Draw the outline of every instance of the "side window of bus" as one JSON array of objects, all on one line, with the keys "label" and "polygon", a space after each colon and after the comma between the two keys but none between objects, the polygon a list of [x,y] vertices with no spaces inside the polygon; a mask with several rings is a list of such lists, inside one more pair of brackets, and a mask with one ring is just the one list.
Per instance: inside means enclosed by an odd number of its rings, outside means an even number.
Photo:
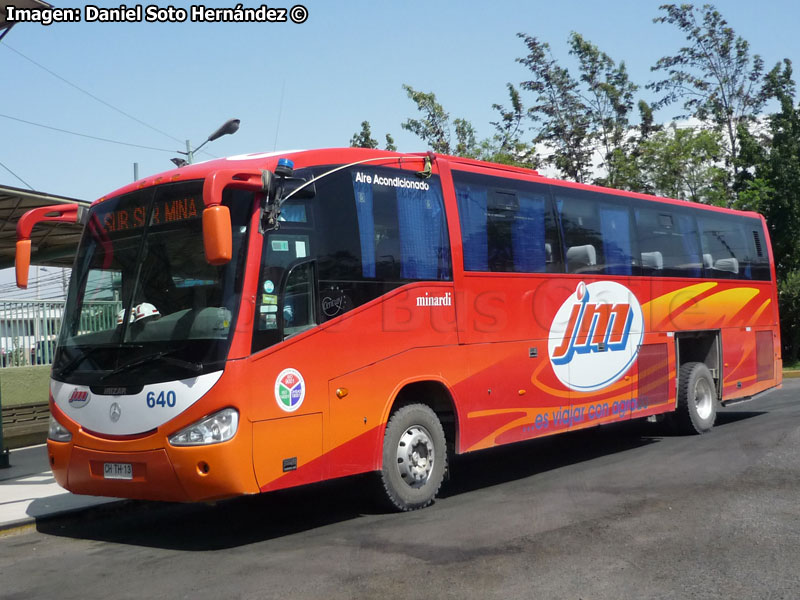
[{"label": "side window of bus", "polygon": [[769,279],[768,261],[761,236],[761,223],[755,219],[745,219],[733,217],[723,214],[708,214],[697,217],[701,235],[703,258],[706,276],[714,278],[753,279]]},{"label": "side window of bus", "polygon": [[690,213],[674,209],[671,205],[657,206],[647,206],[643,204],[635,209],[642,274],[646,276],[663,276],[702,277],[703,273],[702,254],[700,248],[700,241],[695,218]]},{"label": "side window of bus", "polygon": [[306,262],[297,265],[290,271],[287,277],[283,296],[282,313],[284,325],[284,338],[297,334],[317,324],[316,313],[314,262]]},{"label": "side window of bus", "polygon": [[771,272],[765,238],[763,232],[762,221],[755,219],[747,219],[746,224],[746,232],[751,235],[747,238],[752,240],[752,250],[754,258],[752,264],[752,279],[757,280],[763,280],[767,281],[771,279]]},{"label": "side window of bus", "polygon": [[[265,238],[259,282],[252,350],[256,352],[281,341],[280,323],[284,325],[283,335],[290,335],[314,324],[312,308],[319,303],[321,321],[333,319],[410,281],[452,280],[449,242],[440,183],[437,175],[422,180],[411,171],[377,167],[359,167],[331,172],[331,166],[297,171],[297,177],[316,177],[314,198],[301,201],[289,201],[282,208],[279,229],[268,233]],[[302,271],[292,273],[285,299],[278,298],[280,282],[288,267],[307,257],[314,260],[316,289],[308,290],[296,280]]]},{"label": "side window of bus", "polygon": [[357,216],[361,258],[362,276],[366,279],[389,282],[416,280],[447,280],[451,278],[449,244],[441,190],[437,176],[423,181],[410,172],[386,169],[355,169],[350,172]]},{"label": "side window of bus", "polygon": [[561,251],[552,205],[546,186],[523,181],[454,171],[453,176],[461,226],[465,271],[476,271],[541,273],[562,271]]},{"label": "side window of bus", "polygon": [[310,313],[306,312],[295,312],[295,305],[305,306],[297,302],[301,297],[294,291],[284,291],[288,297],[279,298],[281,282],[288,268],[299,260],[310,257],[313,249],[310,209],[307,202],[300,202],[288,202],[283,206],[279,220],[281,224],[278,229],[264,234],[261,263],[256,294],[256,311],[251,351],[256,352],[274,344],[282,339],[279,329],[280,322],[278,314],[279,307],[283,306],[283,320],[285,331],[297,326],[304,319],[308,320]]},{"label": "side window of bus", "polygon": [[320,288],[319,295],[323,320],[332,319],[411,281],[439,281],[452,279],[449,239],[440,183],[438,176],[421,179],[411,171],[368,166],[349,169],[319,179],[316,185],[315,207],[317,219],[314,236],[317,243]]},{"label": "side window of bus", "polygon": [[636,237],[633,232],[630,210],[626,201],[620,198],[591,191],[552,187],[561,220],[566,251],[567,273],[600,273],[616,275],[630,275],[639,274],[640,259],[636,251]]}]

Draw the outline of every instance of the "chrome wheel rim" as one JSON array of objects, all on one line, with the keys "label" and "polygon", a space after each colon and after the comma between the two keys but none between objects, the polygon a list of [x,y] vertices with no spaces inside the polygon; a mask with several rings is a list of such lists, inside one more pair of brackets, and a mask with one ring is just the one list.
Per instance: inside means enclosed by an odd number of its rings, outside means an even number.
[{"label": "chrome wheel rim", "polygon": [[398,471],[403,481],[412,488],[419,488],[425,485],[429,479],[433,469],[435,460],[434,448],[431,436],[427,429],[419,425],[411,425],[400,437],[396,454]]},{"label": "chrome wheel rim", "polygon": [[695,405],[697,414],[702,420],[706,420],[711,416],[713,409],[714,396],[711,386],[707,380],[703,378],[697,380],[695,387]]}]

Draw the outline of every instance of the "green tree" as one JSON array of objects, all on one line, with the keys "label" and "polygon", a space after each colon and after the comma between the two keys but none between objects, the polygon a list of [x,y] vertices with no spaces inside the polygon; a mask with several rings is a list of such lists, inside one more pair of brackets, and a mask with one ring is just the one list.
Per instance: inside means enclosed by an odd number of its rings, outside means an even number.
[{"label": "green tree", "polygon": [[454,149],[454,154],[458,156],[470,158],[477,158],[479,154],[479,148],[476,137],[476,132],[471,122],[457,117],[453,122],[453,126],[456,139],[456,145]]},{"label": "green tree", "polygon": [[538,158],[533,144],[522,140],[525,129],[526,111],[521,100],[519,91],[510,82],[507,87],[511,104],[509,110],[497,103],[493,104],[492,108],[499,113],[499,119],[490,123],[494,128],[495,132],[492,138],[482,141],[480,157],[487,161],[534,169],[538,168]]},{"label": "green tree", "polygon": [[780,282],[778,291],[781,329],[781,340],[783,348],[783,362],[795,363],[800,357],[800,271],[791,271],[784,276]]},{"label": "green tree", "polygon": [[768,223],[779,279],[800,268],[800,206],[797,201],[800,188],[800,105],[795,104],[796,88],[792,73],[792,63],[787,59],[769,72],[765,81],[765,94],[779,103],[780,110],[769,116],[765,137],[761,140],[747,133],[743,136],[740,187],[738,207],[758,211],[764,215]]},{"label": "green tree", "polygon": [[726,184],[727,204],[731,205],[734,200],[732,183],[738,175],[741,133],[753,123],[764,106],[765,98],[762,92],[763,60],[757,55],[751,55],[748,42],[736,34],[713,5],[705,4],[700,9],[690,4],[666,4],[659,7],[665,14],[653,22],[673,25],[685,34],[688,43],[674,55],[661,58],[651,70],[664,72],[668,75],[665,79],[649,84],[648,88],[664,95],[656,105],[660,108],[683,100],[684,117],[693,116],[711,125],[725,137],[725,163],[732,177]]},{"label": "green tree", "polygon": [[672,125],[652,135],[640,144],[638,158],[640,162],[641,179],[647,192],[679,199],[718,205],[725,203],[725,196],[719,192],[721,185],[720,181],[725,179],[725,172],[718,165],[722,147],[722,139],[718,132],[711,130],[697,130],[690,128],[679,128]]},{"label": "green tree", "polygon": [[780,110],[768,116],[765,131],[758,136],[745,130],[740,133],[741,144],[737,208],[759,211],[765,216],[769,229],[779,286],[779,301],[784,361],[795,362],[800,354],[800,235],[800,207],[797,196],[800,185],[800,105],[796,101],[797,93],[792,73],[792,63],[787,59],[775,66],[765,77],[764,92],[766,97],[777,101]]},{"label": "green tree", "polygon": [[635,187],[637,178],[631,170],[637,164],[630,160],[634,140],[631,116],[635,104],[634,96],[639,87],[630,80],[624,61],[618,64],[608,55],[578,33],[573,32],[569,37],[570,54],[577,59],[577,78],[553,58],[549,45],[531,36],[519,34],[528,48],[528,55],[517,60],[531,71],[533,78],[522,83],[522,88],[535,94],[534,102],[528,112],[534,124],[535,143],[542,143],[553,152],[543,161],[555,167],[567,177],[580,182],[589,182],[598,166],[604,175],[594,178],[593,182],[613,187]]},{"label": "green tree", "polygon": [[553,166],[567,177],[578,182],[588,181],[591,173],[593,148],[590,133],[590,120],[587,114],[587,108],[580,95],[578,83],[570,74],[568,70],[558,65],[551,52],[549,44],[540,41],[535,37],[521,33],[517,35],[524,41],[528,51],[528,55],[516,60],[530,70],[532,78],[520,84],[522,88],[534,94],[534,102],[527,112],[533,122],[535,133],[534,143],[544,143],[552,152],[542,161]]},{"label": "green tree", "polygon": [[350,141],[350,147],[370,148],[373,149],[378,147],[378,142],[372,137],[370,123],[366,120],[361,123],[361,131],[353,135]]},{"label": "green tree", "polygon": [[417,91],[409,85],[403,83],[403,88],[411,100],[415,103],[418,110],[422,115],[422,119],[408,119],[401,124],[402,128],[415,134],[426,143],[435,152],[446,154],[452,154],[450,142],[450,116],[438,102],[434,94]]},{"label": "green tree", "polygon": [[523,124],[526,114],[520,99],[519,93],[513,85],[507,84],[512,107],[507,110],[501,105],[493,103],[493,107],[500,115],[500,120],[491,122],[495,130],[493,137],[479,141],[476,130],[470,121],[460,118],[450,119],[450,115],[437,100],[435,94],[416,91],[409,85],[402,86],[423,117],[419,119],[408,119],[401,126],[421,138],[435,152],[531,168],[536,168],[536,159],[534,147],[521,139],[525,129]]},{"label": "green tree", "polygon": [[12,337],[12,348],[9,357],[9,364],[12,366],[22,366],[26,365],[28,361],[26,357],[27,353],[20,343],[20,338],[16,337]]},{"label": "green tree", "polygon": [[642,156],[646,149],[647,144],[655,134],[663,130],[663,126],[654,122],[654,106],[641,99],[638,104],[639,118],[639,123],[629,129],[626,144],[622,147],[614,150],[615,179],[615,187],[631,191],[645,193],[654,193],[653,187],[647,179]]},{"label": "green tree", "polygon": [[[413,133],[427,143],[430,149],[437,153],[452,154],[468,158],[477,158],[480,152],[480,147],[476,139],[476,133],[472,124],[465,119],[457,118],[451,122],[449,114],[437,100],[434,93],[419,92],[409,85],[404,84],[403,88],[407,93],[408,97],[415,103],[418,110],[422,115],[422,119],[408,119],[401,124],[402,128]],[[455,137],[455,144],[451,145],[452,133]]]},{"label": "green tree", "polygon": [[[378,141],[372,137],[371,127],[369,121],[363,121],[361,124],[361,131],[353,135],[350,141],[350,146],[355,147],[375,149],[379,147]],[[388,132],[385,136],[385,150],[390,151],[398,151],[393,138]]]},{"label": "green tree", "polygon": [[574,31],[569,38],[570,54],[578,59],[579,78],[584,88],[581,92],[581,99],[586,111],[586,119],[589,123],[590,137],[600,154],[601,161],[600,166],[605,170],[605,176],[596,183],[612,187],[620,187],[620,173],[629,150],[629,137],[631,132],[630,117],[634,104],[634,95],[638,88],[629,78],[624,61],[618,65],[603,51]]}]

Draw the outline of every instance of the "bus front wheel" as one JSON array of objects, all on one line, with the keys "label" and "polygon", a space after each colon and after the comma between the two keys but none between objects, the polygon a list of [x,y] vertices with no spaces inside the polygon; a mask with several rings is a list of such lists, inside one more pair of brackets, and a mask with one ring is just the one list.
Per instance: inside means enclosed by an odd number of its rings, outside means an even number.
[{"label": "bus front wheel", "polygon": [[422,404],[412,404],[401,407],[393,414],[387,424],[384,437],[381,478],[386,497],[393,508],[403,511],[408,511],[422,508],[432,503],[443,480],[447,462],[445,434],[440,421],[431,408]]},{"label": "bus front wheel", "polygon": [[716,389],[712,376],[707,366],[700,362],[690,362],[681,365],[679,373],[678,399],[675,417],[675,422],[681,432],[692,434],[701,434],[710,430],[715,423],[717,402]]}]

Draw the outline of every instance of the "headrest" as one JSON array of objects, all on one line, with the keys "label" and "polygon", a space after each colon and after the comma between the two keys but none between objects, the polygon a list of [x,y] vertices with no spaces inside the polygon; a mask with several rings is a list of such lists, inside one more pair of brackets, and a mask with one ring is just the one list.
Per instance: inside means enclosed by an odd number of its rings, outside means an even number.
[{"label": "headrest", "polygon": [[651,252],[645,252],[641,253],[642,265],[644,267],[659,270],[663,269],[663,254],[659,251],[653,251]]},{"label": "headrest", "polygon": [[714,264],[714,268],[718,270],[729,272],[736,274],[740,273],[739,272],[739,268],[738,259],[731,257],[733,258],[726,258],[717,260]]},{"label": "headrest", "polygon": [[571,268],[573,267],[593,266],[597,264],[596,259],[596,251],[593,245],[589,244],[585,245],[571,247],[567,249],[567,260],[568,264]]}]

